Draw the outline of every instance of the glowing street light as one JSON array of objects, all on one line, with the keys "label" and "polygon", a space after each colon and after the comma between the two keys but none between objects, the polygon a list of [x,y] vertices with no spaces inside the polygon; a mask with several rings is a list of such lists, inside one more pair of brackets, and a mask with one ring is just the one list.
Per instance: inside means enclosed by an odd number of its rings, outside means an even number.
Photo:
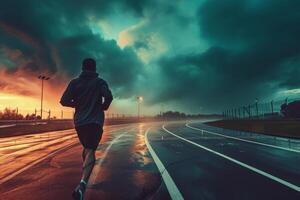
[{"label": "glowing street light", "polygon": [[141,107],[142,100],[143,102],[143,97],[141,96],[137,96],[138,112],[138,118],[140,118],[140,108],[141,110],[140,106]]},{"label": "glowing street light", "polygon": [[37,78],[41,80],[42,81],[41,92],[41,107],[40,114],[42,120],[43,108],[43,90],[44,80],[48,80],[51,78],[46,76],[41,75],[40,74]]},{"label": "glowing street light", "polygon": [[143,101],[143,97],[142,96],[139,96],[137,97],[138,101],[141,101],[139,102]]}]

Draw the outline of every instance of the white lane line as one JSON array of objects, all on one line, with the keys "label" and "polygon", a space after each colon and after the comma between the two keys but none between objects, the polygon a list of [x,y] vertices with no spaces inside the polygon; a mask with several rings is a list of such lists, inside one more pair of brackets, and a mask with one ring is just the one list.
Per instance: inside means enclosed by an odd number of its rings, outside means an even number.
[{"label": "white lane line", "polygon": [[45,142],[41,142],[40,144],[32,145],[27,148],[26,148],[9,153],[1,156],[0,159],[1,163],[6,162],[6,163],[12,161],[10,160],[4,160],[7,159],[13,159],[19,156],[23,155],[28,154],[31,152],[42,149],[55,144],[64,142],[69,140],[72,139],[76,138],[76,135],[69,135],[71,136],[66,136],[61,138],[52,140]]},{"label": "white lane line", "polygon": [[[23,172],[37,164],[46,159],[58,153],[59,153],[64,150],[73,145],[78,143],[78,141],[74,141],[76,142],[73,142],[68,145],[56,150],[51,153],[46,155],[47,156],[41,157],[42,158],[36,160],[25,166],[21,169],[14,172],[8,176],[0,180],[0,185],[5,182],[13,178],[19,174]],[[110,132],[114,132],[125,128],[126,127],[115,130],[107,131]]]},{"label": "white lane line", "polygon": [[62,134],[62,136],[70,134],[75,132],[75,129],[66,129],[68,130],[56,131],[47,132],[32,134],[27,134],[18,136],[14,136],[4,137],[0,138],[0,144],[4,142],[13,141],[19,141],[25,139],[32,138],[45,137],[50,138],[56,135]]},{"label": "white lane line", "polygon": [[154,161],[158,168],[165,183],[172,200],[182,200],[184,199],[182,195],[176,185],[165,167],[158,157],[157,155],[151,146],[148,140],[148,133],[150,129],[149,127],[145,133],[145,141],[146,145],[149,150],[150,153],[153,158]]},{"label": "white lane line", "polygon": [[[58,143],[65,142],[65,141],[70,139],[77,138],[77,135],[75,130],[74,130],[69,134],[64,135],[61,137],[55,137],[55,135],[54,135],[49,138],[44,138],[48,140],[45,141],[37,141],[38,144],[29,144],[31,145],[26,148],[23,148],[19,150],[18,149],[15,151],[11,153],[0,155],[0,160],[1,162],[6,159],[9,158],[13,159],[14,157],[22,155],[27,154],[30,152],[38,150],[49,146]],[[117,128],[112,130],[108,130],[108,132],[115,132],[126,128],[128,127],[125,127],[121,128]],[[18,145],[19,146],[24,145],[19,142],[18,144],[12,143],[12,146],[11,144],[10,148],[14,148]],[[0,142],[0,150],[5,150],[5,149],[1,147],[2,144],[4,144]],[[37,139],[39,140],[39,138],[35,138]],[[6,147],[5,147],[6,149],[8,148]]]},{"label": "white lane line", "polygon": [[0,125],[0,128],[4,128],[16,126],[16,124],[10,124],[6,125]]},{"label": "white lane line", "polygon": [[0,181],[0,185],[1,184],[11,179],[17,175],[23,172],[37,164],[42,161],[62,151],[77,143],[77,140],[76,142],[72,142],[72,143],[49,154],[36,160],[25,166],[21,169],[14,172],[4,178],[3,177]]},{"label": "white lane line", "polygon": [[[99,161],[95,162],[97,163],[95,164],[99,166],[96,168],[94,167],[89,180],[88,181],[88,185],[90,185],[94,184],[97,179],[98,176],[101,168],[100,167],[105,159],[109,151],[113,144],[115,144],[119,139],[130,131],[132,130],[130,130],[128,131],[123,133],[112,140],[105,150],[102,157]],[[123,129],[125,128],[120,128]]]},{"label": "white lane line", "polygon": [[197,128],[189,125],[190,124],[185,124],[185,126],[191,129],[197,130],[199,131],[203,131],[210,134],[219,136],[232,139],[255,144],[265,146],[274,148],[284,150],[293,152],[300,153],[300,151],[295,149],[287,148],[274,145],[258,142],[250,140],[240,138],[231,136],[225,135],[218,133],[213,132],[202,129]]},{"label": "white lane line", "polygon": [[109,145],[105,150],[102,157],[97,163],[97,164],[101,165],[105,159],[107,155],[108,152],[112,146],[114,144],[123,136],[129,132],[125,132],[123,133],[117,137],[112,140]]},{"label": "white lane line", "polygon": [[268,178],[272,180],[288,187],[299,192],[300,192],[300,187],[289,182],[279,178],[261,170],[249,165],[239,161],[231,157],[227,156],[223,154],[208,148],[192,141],[179,136],[174,133],[170,131],[165,128],[165,124],[161,127],[168,133],[178,138],[203,149],[219,156],[237,164],[252,171]]},{"label": "white lane line", "polygon": [[124,129],[130,128],[132,129],[130,129],[127,131],[118,136],[111,141],[109,145],[105,150],[102,157],[97,163],[100,167],[101,166],[106,157],[108,152],[112,146],[114,144],[123,136],[134,129],[134,128],[131,128],[131,126],[130,124],[128,127],[125,127],[117,129],[116,129],[108,132],[114,132]]}]

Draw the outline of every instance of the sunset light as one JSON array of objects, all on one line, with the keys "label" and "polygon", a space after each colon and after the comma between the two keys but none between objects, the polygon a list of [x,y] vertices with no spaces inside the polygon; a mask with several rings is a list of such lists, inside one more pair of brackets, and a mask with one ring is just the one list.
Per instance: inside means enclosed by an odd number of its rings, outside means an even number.
[{"label": "sunset light", "polygon": [[2,0],[0,4],[0,200],[100,200],[197,200],[201,199],[218,200],[300,200],[300,1],[286,0],[95,0],[88,1],[73,0]]}]

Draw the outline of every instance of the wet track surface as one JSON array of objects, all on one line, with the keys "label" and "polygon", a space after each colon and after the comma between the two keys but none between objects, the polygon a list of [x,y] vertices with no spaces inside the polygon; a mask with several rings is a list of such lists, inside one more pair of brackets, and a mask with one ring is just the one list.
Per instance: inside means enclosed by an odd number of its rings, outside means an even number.
[{"label": "wet track surface", "polygon": [[[154,148],[159,152],[167,152],[159,155],[167,167],[169,165],[168,170],[182,194],[184,198],[189,199],[287,199],[299,199],[300,172],[299,169],[300,160],[299,153],[256,144],[227,138],[188,128],[183,124],[171,124],[166,126],[166,129],[173,133],[194,143],[201,145],[202,148],[175,137],[165,131],[161,132],[165,141],[163,142],[159,140],[159,136],[152,135],[153,140],[157,140],[156,144],[152,142]],[[198,127],[203,130],[207,130],[207,127],[200,124],[192,124],[193,127]],[[210,127],[209,131],[221,132],[223,131]],[[232,135],[237,134],[236,137],[241,133],[230,131]],[[289,184],[297,187],[292,189]],[[252,140],[254,135],[249,134]],[[172,157],[163,155],[171,155],[175,153]],[[232,161],[239,161],[238,163]]]},{"label": "wet track surface", "polygon": [[[85,199],[213,199],[300,199],[300,141],[262,135],[226,130],[207,126],[197,122],[187,124],[183,122],[171,122],[167,123],[146,123],[111,126],[106,128],[96,154],[97,160],[92,174],[89,181]],[[48,133],[6,138],[0,139],[0,194],[6,199],[69,199],[72,190],[80,179],[81,163],[81,149],[73,129]]]},{"label": "wet track surface", "polygon": [[66,131],[59,131],[51,132],[44,134],[37,134],[4,138],[0,138],[0,166],[1,170],[0,175],[0,184],[12,178],[22,172],[26,169],[41,161],[51,154],[55,153],[59,150],[67,149],[73,146],[77,141],[73,131],[68,130]]}]

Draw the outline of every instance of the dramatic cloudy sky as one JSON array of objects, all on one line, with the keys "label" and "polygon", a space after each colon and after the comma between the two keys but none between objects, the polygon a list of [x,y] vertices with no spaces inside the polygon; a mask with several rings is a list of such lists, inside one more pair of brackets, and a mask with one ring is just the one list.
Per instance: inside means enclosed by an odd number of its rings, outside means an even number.
[{"label": "dramatic cloudy sky", "polygon": [[127,113],[136,113],[135,96],[144,95],[144,112],[150,114],[157,113],[161,109],[171,109],[193,113],[200,112],[220,112],[224,108],[251,103],[256,98],[264,100],[289,96],[297,96],[300,91],[300,81],[299,77],[300,67],[300,1],[288,0],[196,0],[192,1],[176,0],[172,1],[162,0],[92,0],[88,1],[74,0],[51,0],[47,1],[33,0],[11,0],[0,3],[0,86],[1,92],[0,102],[2,107],[11,102],[22,102],[22,99],[31,98],[33,107],[38,101],[41,87],[35,75],[46,74],[52,77],[46,85],[46,105],[55,107],[63,89],[70,79],[78,75],[82,59],[86,57],[96,58],[100,75],[109,82],[116,100],[113,105],[114,112]]}]

